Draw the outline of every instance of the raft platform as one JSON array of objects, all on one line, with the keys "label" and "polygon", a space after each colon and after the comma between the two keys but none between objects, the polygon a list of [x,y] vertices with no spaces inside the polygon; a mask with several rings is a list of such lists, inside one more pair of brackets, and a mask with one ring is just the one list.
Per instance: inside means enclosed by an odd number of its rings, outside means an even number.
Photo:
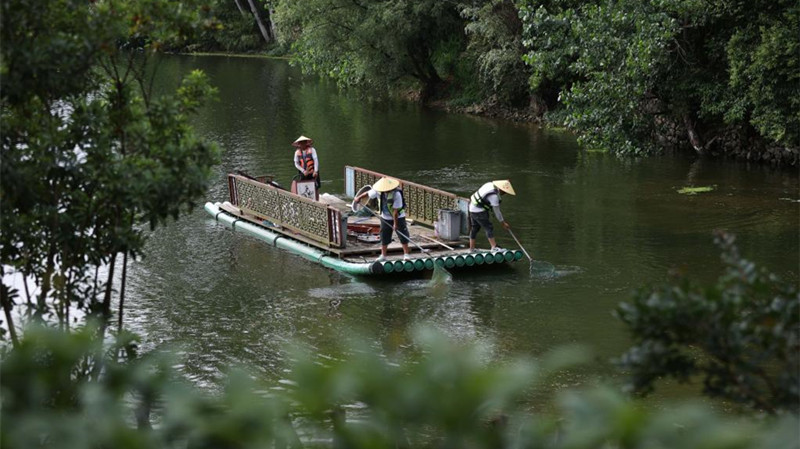
[{"label": "raft platform", "polygon": [[[522,260],[524,253],[519,250],[507,250],[493,253],[488,250],[470,251],[467,237],[467,199],[450,193],[394,177],[401,181],[406,202],[406,213],[410,240],[411,260],[403,260],[402,247],[396,237],[388,247],[386,261],[374,261],[380,253],[380,243],[378,239],[379,217],[358,215],[351,210],[350,203],[334,195],[324,194],[310,198],[287,191],[271,181],[270,177],[251,177],[241,173],[228,175],[230,199],[224,202],[206,203],[204,208],[219,223],[262,240],[273,246],[287,250],[331,269],[355,275],[379,275],[397,273],[425,272],[436,267],[472,269]],[[345,169],[345,194],[351,199],[363,186],[368,186],[387,175],[348,165]],[[433,229],[443,210],[450,217],[457,215],[460,225],[455,239],[441,239]]]}]

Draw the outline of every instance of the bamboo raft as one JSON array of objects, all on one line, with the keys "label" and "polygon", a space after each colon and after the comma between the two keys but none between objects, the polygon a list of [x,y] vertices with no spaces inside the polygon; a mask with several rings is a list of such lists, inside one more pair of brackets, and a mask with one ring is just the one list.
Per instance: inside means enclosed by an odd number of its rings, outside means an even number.
[{"label": "bamboo raft", "polygon": [[[450,193],[397,178],[402,182],[406,208],[411,254],[411,260],[403,260],[402,246],[395,239],[388,247],[386,261],[374,261],[380,253],[380,244],[378,240],[379,218],[372,216],[360,216],[353,213],[348,202],[332,195],[325,194],[310,198],[282,189],[266,177],[252,177],[242,174],[228,174],[230,200],[220,203],[205,203],[205,209],[217,222],[260,239],[276,247],[290,251],[329,268],[356,275],[422,272],[433,269],[437,266],[448,268],[474,268],[517,261],[524,257],[523,252],[509,250],[493,253],[487,250],[471,252],[468,247],[468,241],[463,235],[467,234],[467,199]],[[347,166],[345,170],[345,189],[347,197],[352,198],[362,187],[370,185],[385,175],[360,168]],[[434,229],[440,210],[458,213],[460,224],[458,239],[441,240]]]}]

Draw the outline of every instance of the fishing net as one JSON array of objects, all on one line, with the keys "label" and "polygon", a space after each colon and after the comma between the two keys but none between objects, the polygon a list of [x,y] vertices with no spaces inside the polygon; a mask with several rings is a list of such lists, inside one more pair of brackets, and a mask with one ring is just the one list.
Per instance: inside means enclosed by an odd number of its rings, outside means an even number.
[{"label": "fishing net", "polygon": [[448,272],[446,268],[440,265],[435,263],[434,266],[433,273],[431,277],[430,283],[433,287],[448,284],[452,281],[452,275]]},{"label": "fishing net", "polygon": [[531,277],[550,277],[555,276],[556,273],[554,265],[548,262],[539,260],[530,260],[530,273]]}]

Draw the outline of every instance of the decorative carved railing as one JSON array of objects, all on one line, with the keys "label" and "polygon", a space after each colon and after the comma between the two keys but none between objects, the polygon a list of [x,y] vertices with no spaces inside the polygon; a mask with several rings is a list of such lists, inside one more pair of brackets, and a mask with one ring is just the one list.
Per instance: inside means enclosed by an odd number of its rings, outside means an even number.
[{"label": "decorative carved railing", "polygon": [[[466,217],[469,200],[451,193],[391,176],[401,181],[406,205],[406,216],[418,222],[433,226],[434,222],[438,220],[438,213],[439,209],[456,210],[462,212],[461,227],[461,233],[466,234],[468,225]],[[372,185],[379,179],[387,175],[357,167],[345,166],[345,175],[346,193],[352,198],[364,185]]]},{"label": "decorative carved railing", "polygon": [[329,206],[258,181],[253,178],[235,174],[229,174],[228,178],[231,203],[247,213],[285,228],[314,241],[333,247],[344,248],[346,244],[346,233],[343,229],[345,225],[340,211]]}]

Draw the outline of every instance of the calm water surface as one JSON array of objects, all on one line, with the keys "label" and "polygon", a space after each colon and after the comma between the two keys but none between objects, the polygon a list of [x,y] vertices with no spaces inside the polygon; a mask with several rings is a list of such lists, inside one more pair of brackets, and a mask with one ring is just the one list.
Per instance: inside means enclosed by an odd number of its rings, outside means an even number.
[{"label": "calm water surface", "polygon": [[[490,343],[498,360],[520,354],[537,356],[564,344],[583,344],[593,351],[598,362],[563,379],[563,384],[580,384],[591,375],[616,375],[608,360],[623,353],[630,339],[611,311],[637,287],[664,280],[670,267],[684,267],[698,281],[713,282],[722,270],[712,238],[712,229],[723,228],[735,233],[744,256],[791,280],[798,281],[800,212],[797,170],[778,170],[735,162],[685,160],[678,158],[623,160],[579,149],[571,134],[544,130],[534,126],[438,112],[407,104],[373,103],[339,91],[331,84],[303,76],[284,61],[246,58],[173,56],[163,60],[160,88],[174,88],[180,76],[197,67],[205,71],[219,89],[219,99],[194,122],[201,134],[220,143],[223,158],[210,188],[193,212],[152,234],[144,258],[133,265],[125,319],[129,328],[142,334],[145,348],[178,348],[186,375],[202,386],[215,389],[230,366],[246,363],[276,381],[286,375],[285,343],[298,340],[323,356],[337,356],[336,344],[349,336],[363,335],[384,351],[402,351],[410,345],[409,329],[426,321],[454,339]],[[319,154],[324,192],[343,195],[343,166],[356,165],[467,196],[483,183],[496,178],[511,178],[518,195],[504,198],[503,213],[532,257],[548,261],[558,268],[553,279],[531,277],[526,262],[506,268],[457,274],[449,285],[433,288],[427,279],[355,278],[330,270],[219,225],[201,209],[204,202],[227,200],[226,172],[242,169],[252,174],[272,174],[286,186],[294,174],[291,142],[301,134],[312,137]],[[713,192],[689,196],[676,193],[684,186],[715,186]],[[501,246],[515,248],[514,240],[500,229],[497,234]],[[481,234],[479,244],[488,245]]]}]

